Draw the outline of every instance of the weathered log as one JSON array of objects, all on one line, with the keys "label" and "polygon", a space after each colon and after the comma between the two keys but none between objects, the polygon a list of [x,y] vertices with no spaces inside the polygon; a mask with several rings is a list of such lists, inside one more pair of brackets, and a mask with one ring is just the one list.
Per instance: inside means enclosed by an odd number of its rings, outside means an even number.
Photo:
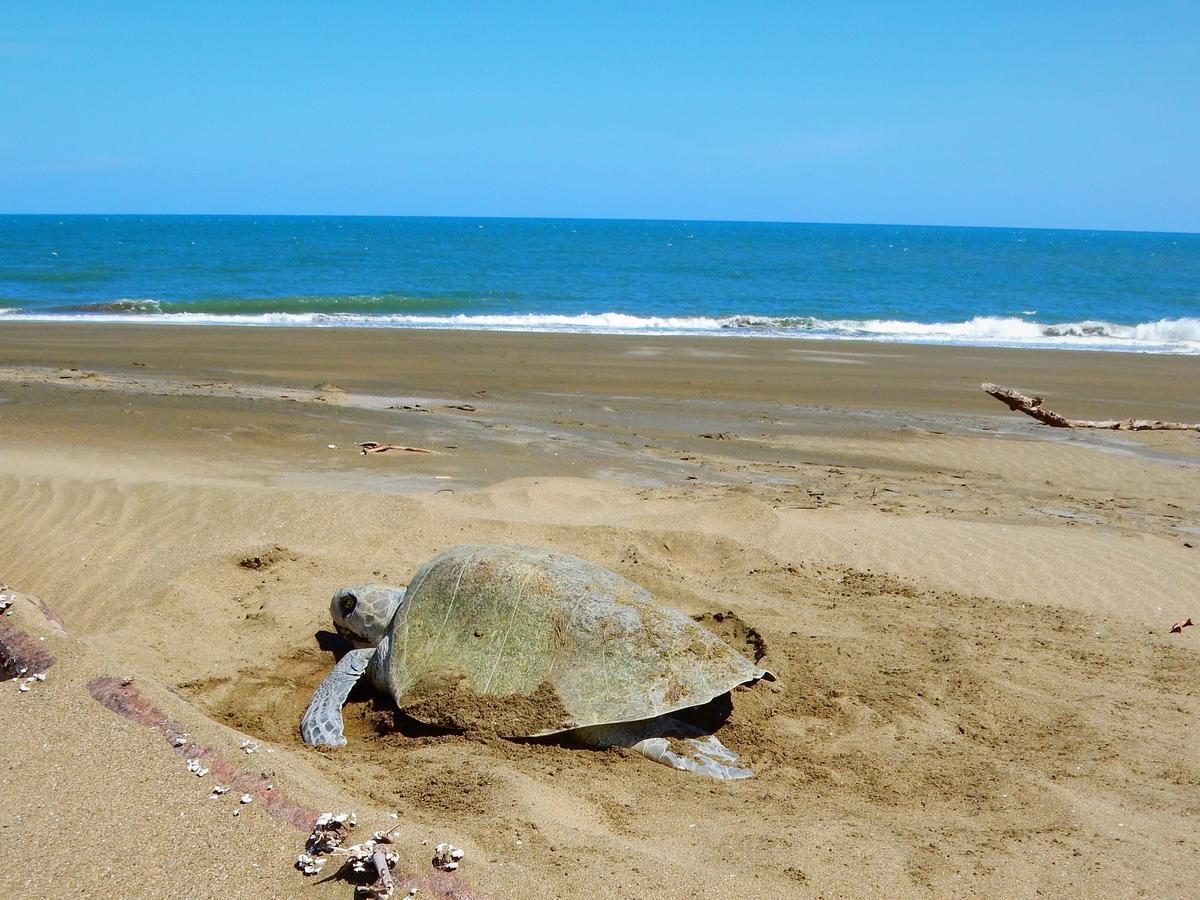
[{"label": "weathered log", "polygon": [[1141,419],[1109,420],[1079,420],[1069,419],[1046,408],[1042,397],[1025,395],[1013,389],[991,383],[983,383],[981,387],[983,391],[1006,405],[1012,410],[1026,414],[1051,427],[1138,431],[1149,430],[1190,430],[1200,432],[1200,424],[1183,423]]}]

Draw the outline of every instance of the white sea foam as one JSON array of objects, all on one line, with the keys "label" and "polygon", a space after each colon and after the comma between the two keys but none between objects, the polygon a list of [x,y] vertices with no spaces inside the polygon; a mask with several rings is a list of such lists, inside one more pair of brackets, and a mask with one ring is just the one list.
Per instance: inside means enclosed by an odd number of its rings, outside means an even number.
[{"label": "white sea foam", "polygon": [[1132,325],[1095,321],[1044,323],[1013,317],[977,317],[961,322],[924,323],[900,320],[832,320],[752,316],[708,317],[669,317],[637,316],[616,312],[570,315],[555,314],[433,315],[296,313],[226,314],[174,312],[157,314],[155,301],[139,300],[103,313],[38,314],[6,309],[0,311],[7,320],[58,321],[62,320],[168,324],[209,324],[251,326],[370,327],[681,335],[730,334],[817,339],[838,339],[889,342],[1134,351],[1155,353],[1200,354],[1200,318],[1165,319]]}]

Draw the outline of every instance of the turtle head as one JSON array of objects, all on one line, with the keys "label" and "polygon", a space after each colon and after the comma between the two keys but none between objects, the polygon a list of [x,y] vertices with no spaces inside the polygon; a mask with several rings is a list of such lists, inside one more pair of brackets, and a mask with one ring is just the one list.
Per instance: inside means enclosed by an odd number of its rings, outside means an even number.
[{"label": "turtle head", "polygon": [[338,590],[334,595],[331,602],[331,614],[336,631],[358,647],[376,646],[387,633],[392,619],[405,597],[406,589],[379,585],[370,584]]}]

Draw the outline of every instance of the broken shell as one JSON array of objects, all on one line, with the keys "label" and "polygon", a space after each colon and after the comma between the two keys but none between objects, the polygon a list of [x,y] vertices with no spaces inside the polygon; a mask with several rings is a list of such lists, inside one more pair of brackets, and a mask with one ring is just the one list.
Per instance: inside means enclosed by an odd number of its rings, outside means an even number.
[{"label": "broken shell", "polygon": [[221,795],[225,794],[229,790],[225,786],[213,786],[212,792],[216,795]]},{"label": "broken shell", "polygon": [[296,868],[300,869],[305,875],[310,875],[319,874],[321,870],[329,859],[322,857],[315,857],[307,853],[302,853],[297,857]]},{"label": "broken shell", "polygon": [[46,673],[37,673],[32,677],[40,682],[44,682],[46,679]]},{"label": "broken shell", "polygon": [[19,685],[18,690],[21,692],[27,692],[31,689],[27,683],[23,683]]},{"label": "broken shell", "polygon": [[232,813],[232,815],[236,817],[241,815],[240,814],[241,810],[239,808],[235,808]]},{"label": "broken shell", "polygon": [[456,870],[459,866],[459,862],[465,855],[464,851],[448,843],[441,843],[436,846],[432,864],[437,868],[450,871]]},{"label": "broken shell", "polygon": [[253,802],[253,797],[249,794],[243,794],[238,801],[242,804],[249,804]]}]

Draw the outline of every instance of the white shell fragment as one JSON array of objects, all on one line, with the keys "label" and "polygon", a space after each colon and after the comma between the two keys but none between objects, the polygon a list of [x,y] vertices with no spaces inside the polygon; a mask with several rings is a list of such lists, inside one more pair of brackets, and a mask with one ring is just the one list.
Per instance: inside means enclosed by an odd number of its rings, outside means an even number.
[{"label": "white shell fragment", "polygon": [[312,875],[319,874],[321,870],[328,861],[328,857],[314,856],[308,853],[302,853],[298,855],[296,862],[296,867],[306,875]]},{"label": "white shell fragment", "polygon": [[173,742],[173,746],[178,747],[184,746],[188,741],[191,736],[187,733],[183,733],[175,738]]},{"label": "white shell fragment", "polygon": [[435,851],[432,861],[433,867],[447,871],[453,871],[459,868],[459,861],[464,858],[465,852],[460,848],[448,843],[440,843],[435,847]]},{"label": "white shell fragment", "polygon": [[212,792],[213,795],[218,796],[222,795],[228,792],[229,789],[223,786],[218,785],[213,787]]},{"label": "white shell fragment", "polygon": [[255,753],[260,749],[260,745],[255,741],[247,739],[242,741],[239,747],[248,755]]},{"label": "white shell fragment", "polygon": [[253,802],[253,797],[249,794],[243,793],[239,799],[240,804],[249,804]]},{"label": "white shell fragment", "polygon": [[30,691],[33,684],[39,682],[45,682],[47,675],[43,672],[28,674],[28,667],[22,667],[18,670],[17,677],[21,679],[17,685],[18,691],[24,693]]}]

